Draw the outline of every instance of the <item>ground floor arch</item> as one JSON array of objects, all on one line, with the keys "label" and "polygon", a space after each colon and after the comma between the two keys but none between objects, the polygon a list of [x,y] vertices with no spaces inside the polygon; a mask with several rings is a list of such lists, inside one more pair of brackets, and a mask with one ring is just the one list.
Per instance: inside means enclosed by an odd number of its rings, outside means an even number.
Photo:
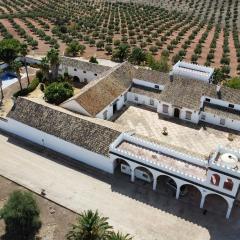
[{"label": "ground floor arch", "polygon": [[73,78],[73,82],[78,83],[80,82],[80,78],[78,76],[74,76]]},{"label": "ground floor arch", "polygon": [[162,174],[157,177],[156,184],[156,190],[162,193],[169,195],[171,195],[175,196],[177,192],[178,186],[179,185],[176,179],[168,175]]},{"label": "ground floor arch", "polygon": [[197,186],[187,183],[180,185],[180,198],[186,200],[190,202],[194,205],[199,206],[201,202],[202,197],[202,193],[200,189]]},{"label": "ground floor arch", "polygon": [[134,170],[135,180],[140,180],[150,183],[152,183],[154,179],[153,173],[147,168],[142,166],[136,166]]}]

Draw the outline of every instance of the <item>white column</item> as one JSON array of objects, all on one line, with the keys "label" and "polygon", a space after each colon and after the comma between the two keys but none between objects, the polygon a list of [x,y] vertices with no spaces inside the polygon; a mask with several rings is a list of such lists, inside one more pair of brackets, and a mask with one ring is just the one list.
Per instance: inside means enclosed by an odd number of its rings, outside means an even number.
[{"label": "white column", "polygon": [[228,209],[226,214],[226,218],[229,219],[233,205],[233,202],[229,203],[228,204]]},{"label": "white column", "polygon": [[177,185],[176,195],[176,199],[178,199],[180,194],[180,191],[181,187]]},{"label": "white column", "polygon": [[158,178],[154,177],[153,182],[153,189],[155,192],[157,184],[157,179]]},{"label": "white column", "polygon": [[200,208],[203,208],[205,200],[206,195],[202,193],[201,201],[200,204]]},{"label": "white column", "polygon": [[134,182],[135,180],[135,173],[134,169],[131,169],[131,182]]}]

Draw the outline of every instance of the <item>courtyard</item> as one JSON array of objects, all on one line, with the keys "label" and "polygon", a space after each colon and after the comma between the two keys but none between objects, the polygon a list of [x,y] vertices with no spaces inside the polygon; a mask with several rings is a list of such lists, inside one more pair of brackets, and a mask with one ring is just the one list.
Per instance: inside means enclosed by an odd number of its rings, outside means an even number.
[{"label": "courtyard", "polygon": [[46,149],[0,133],[0,147],[1,151],[0,162],[0,175],[4,176],[37,193],[45,189],[47,198],[78,213],[87,209],[98,209],[101,214],[110,218],[109,222],[117,229],[125,233],[129,233],[134,236],[134,240],[164,240],[168,239],[175,240],[186,239],[205,240],[229,240],[236,239],[240,230],[239,219],[239,208],[235,206],[228,222],[225,218],[226,207],[221,199],[209,199],[204,207],[205,211],[199,208],[199,198],[198,193],[189,189],[189,194],[176,201],[174,192],[163,186],[164,180],[161,181],[156,192],[152,190],[152,186],[145,182],[138,180],[132,183],[129,176],[116,172],[114,176],[103,173],[80,163],[76,166],[71,163],[68,158],[54,153]]},{"label": "courtyard", "polygon": [[[144,107],[132,104],[128,104],[125,108],[116,113],[114,117],[114,122],[134,130],[137,135],[143,136],[157,142],[176,147],[181,150],[182,149],[200,156],[206,158],[214,151],[218,145],[227,146],[231,148],[238,148],[240,144],[240,135],[236,133],[232,133],[232,141],[228,140],[229,134],[228,130],[219,129],[213,126],[200,124],[198,125],[180,120],[179,119],[169,118],[159,114],[154,110],[149,109]],[[168,135],[163,135],[162,132],[164,127],[167,128]]]}]

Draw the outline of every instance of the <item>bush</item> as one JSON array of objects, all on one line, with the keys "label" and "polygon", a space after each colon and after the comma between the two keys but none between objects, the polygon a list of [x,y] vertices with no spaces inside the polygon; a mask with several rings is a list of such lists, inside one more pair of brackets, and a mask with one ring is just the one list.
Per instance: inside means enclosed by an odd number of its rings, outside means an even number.
[{"label": "bush", "polygon": [[34,239],[35,235],[41,226],[41,222],[39,217],[40,211],[35,200],[33,196],[30,192],[16,191],[10,195],[9,199],[0,212],[0,218],[3,219],[6,225],[6,239],[16,239],[21,240]]},{"label": "bush", "polygon": [[229,87],[232,88],[236,89],[240,89],[240,77],[235,77],[227,81],[224,85]]},{"label": "bush", "polygon": [[69,83],[65,82],[55,82],[51,84],[45,89],[44,96],[46,101],[50,103],[52,103],[58,105],[60,104],[69,98],[73,96],[73,89],[71,85]]},{"label": "bush", "polygon": [[36,73],[36,78],[39,79],[40,82],[42,82],[43,78],[43,74],[41,70],[38,70]]},{"label": "bush", "polygon": [[13,94],[14,97],[16,98],[20,96],[25,96],[27,95],[36,89],[39,84],[39,82],[38,78],[35,78],[29,85],[28,87],[21,90]]},{"label": "bush", "polygon": [[92,55],[89,61],[89,62],[98,64],[97,58],[93,56]]}]

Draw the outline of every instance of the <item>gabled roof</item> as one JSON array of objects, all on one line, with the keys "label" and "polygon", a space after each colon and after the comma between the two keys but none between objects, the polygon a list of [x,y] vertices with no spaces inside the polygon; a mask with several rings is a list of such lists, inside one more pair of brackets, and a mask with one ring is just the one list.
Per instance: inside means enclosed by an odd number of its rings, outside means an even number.
[{"label": "gabled roof", "polygon": [[41,100],[23,98],[19,97],[16,101],[14,108],[8,113],[7,117],[15,120],[44,132],[91,151],[103,155],[108,156],[109,146],[125,129],[117,124],[116,124],[99,119],[91,118],[82,116],[53,105],[48,104]]},{"label": "gabled roof", "polygon": [[95,116],[111,103],[125,91],[131,86],[132,80],[132,67],[129,63],[125,62],[125,63],[120,64],[104,73],[96,79],[92,81],[81,90],[82,91],[67,102],[74,100],[92,116]]}]

